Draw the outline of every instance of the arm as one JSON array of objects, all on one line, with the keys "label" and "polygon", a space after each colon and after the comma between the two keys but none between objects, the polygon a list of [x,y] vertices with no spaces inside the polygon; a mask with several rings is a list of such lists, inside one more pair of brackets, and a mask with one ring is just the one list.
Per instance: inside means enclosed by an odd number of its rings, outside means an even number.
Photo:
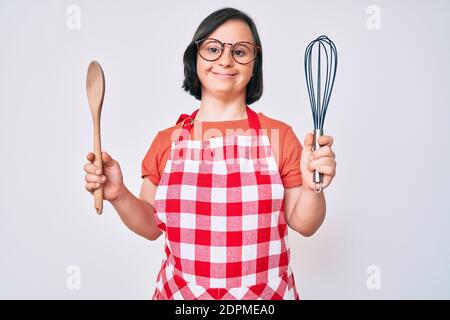
[{"label": "arm", "polygon": [[124,186],[119,196],[113,201],[111,203],[114,208],[118,213],[121,219],[128,228],[137,234],[149,240],[155,240],[163,233],[157,226],[154,217],[154,198],[156,187],[148,178],[144,178],[141,188],[140,195],[140,200],[136,197]]},{"label": "arm", "polygon": [[[320,149],[312,151],[313,141],[313,136],[310,132],[306,137],[301,156],[301,161],[302,185],[297,187],[285,189],[285,200],[284,204],[286,220],[290,227],[301,234],[308,237],[314,234],[319,228],[325,219],[326,209],[326,203],[323,189],[329,186],[335,175],[336,171],[336,166],[335,155],[331,148],[334,139],[330,136],[321,136],[319,139]],[[318,193],[314,192],[313,171],[315,170],[323,174],[322,192]]]},{"label": "arm", "polygon": [[[330,149],[333,142],[333,138],[329,136],[323,136],[318,139],[322,146],[317,151],[312,151],[312,146],[313,138],[312,134],[308,134],[302,151],[301,160],[302,185],[297,187],[285,189],[285,213],[287,224],[294,230],[307,237],[311,236],[317,231],[324,221],[326,212],[326,203],[323,189],[329,186],[335,175],[336,169],[335,153]],[[314,170],[323,173],[322,192],[318,193],[314,192],[315,186],[312,179]]]},{"label": "arm", "polygon": [[312,190],[301,186],[297,187],[285,189],[285,213],[286,221],[289,227],[306,237],[312,236],[317,231],[324,221],[326,213],[326,204],[324,192],[316,193]]}]

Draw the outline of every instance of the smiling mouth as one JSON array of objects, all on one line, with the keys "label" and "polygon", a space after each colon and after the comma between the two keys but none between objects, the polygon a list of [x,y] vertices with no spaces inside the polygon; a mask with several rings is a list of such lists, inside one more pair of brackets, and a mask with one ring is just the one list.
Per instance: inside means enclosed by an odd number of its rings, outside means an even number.
[{"label": "smiling mouth", "polygon": [[232,77],[236,75],[237,74],[227,74],[221,73],[211,72],[214,74],[219,76],[228,77]]}]

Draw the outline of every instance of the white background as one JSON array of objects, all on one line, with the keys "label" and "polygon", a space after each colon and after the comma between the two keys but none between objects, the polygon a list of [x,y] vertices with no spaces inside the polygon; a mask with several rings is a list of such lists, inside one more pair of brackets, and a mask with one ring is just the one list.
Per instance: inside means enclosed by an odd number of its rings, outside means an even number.
[{"label": "white background", "polygon": [[[290,231],[292,265],[301,299],[409,299],[450,298],[449,109],[450,67],[449,58],[450,2],[446,1],[195,1],[24,1],[0,0],[0,119],[1,140],[0,219],[0,298],[79,299],[150,299],[163,254],[163,237],[154,242],[139,237],[126,228],[110,204],[105,201],[103,216],[96,216],[91,195],[85,191],[83,166],[92,147],[92,122],[85,91],[85,80],[88,63],[95,58],[102,64],[106,79],[106,92],[102,115],[102,147],[120,162],[127,186],[135,195],[139,194],[141,161],[157,132],[173,125],[181,113],[191,113],[200,103],[181,89],[183,76],[182,55],[200,22],[210,13],[225,6],[235,7],[249,14],[256,21],[264,52],[264,95],[251,108],[291,125],[301,141],[312,128],[311,112],[304,79],[303,54],[308,41],[324,33],[337,44],[339,60],[336,82],[325,122],[325,133],[334,136],[338,175],[326,191],[327,217],[319,232],[307,239]],[[368,267],[379,266],[381,288],[373,291],[367,285]],[[74,265],[80,269],[80,289],[70,289],[68,268]],[[71,4],[80,8],[80,29],[68,28]],[[380,11],[380,29],[371,29],[373,14],[366,10],[374,4]]]}]

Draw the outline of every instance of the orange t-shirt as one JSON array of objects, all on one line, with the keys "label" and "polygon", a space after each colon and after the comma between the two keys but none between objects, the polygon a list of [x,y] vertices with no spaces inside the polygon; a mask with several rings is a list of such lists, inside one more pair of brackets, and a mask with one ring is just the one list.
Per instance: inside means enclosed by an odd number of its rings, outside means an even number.
[{"label": "orange t-shirt", "polygon": [[[277,163],[284,188],[289,188],[301,185],[302,181],[300,166],[301,153],[303,148],[292,128],[284,122],[270,118],[259,112],[257,114],[261,128],[261,133],[268,136],[271,146],[272,152]],[[182,124],[181,122],[173,126],[158,132],[150,146],[141,164],[141,178],[148,177],[154,185],[158,185],[166,164],[170,152],[172,141],[178,140],[179,131],[173,132],[177,129],[181,129]],[[190,137],[196,140],[206,140],[215,136],[224,136],[231,133],[229,130],[241,130],[234,133],[244,134],[249,128],[248,118],[239,120],[221,121],[216,122],[212,121],[201,121],[201,125],[199,125],[200,121],[195,122],[191,130]]]}]

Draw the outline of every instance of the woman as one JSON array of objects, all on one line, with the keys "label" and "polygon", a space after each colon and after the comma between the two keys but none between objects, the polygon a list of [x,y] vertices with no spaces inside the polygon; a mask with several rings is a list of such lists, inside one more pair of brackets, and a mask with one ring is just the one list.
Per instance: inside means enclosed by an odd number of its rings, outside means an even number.
[{"label": "woman", "polygon": [[290,254],[287,239],[287,226],[305,236],[312,236],[321,225],[325,216],[325,194],[315,192],[312,176],[314,169],[324,174],[322,190],[328,187],[334,176],[336,167],[335,155],[331,149],[333,137],[323,136],[319,141],[321,148],[312,152],[313,136],[309,132],[302,147],[290,125],[253,111],[248,105],[258,100],[262,94],[262,48],[255,24],[245,13],[230,7],[212,13],[200,24],[184,54],[185,79],[182,87],[200,101],[200,106],[191,114],[182,114],[175,125],[158,132],[142,162],[142,186],[139,199],[125,187],[119,163],[106,152],[102,153],[104,172],[100,172],[93,163],[95,154],[88,153],[89,163],[85,164],[87,190],[92,193],[103,184],[105,200],[109,200],[125,224],[134,232],[152,241],[165,234],[165,255],[158,275],[153,299],[299,299],[289,262]]}]

